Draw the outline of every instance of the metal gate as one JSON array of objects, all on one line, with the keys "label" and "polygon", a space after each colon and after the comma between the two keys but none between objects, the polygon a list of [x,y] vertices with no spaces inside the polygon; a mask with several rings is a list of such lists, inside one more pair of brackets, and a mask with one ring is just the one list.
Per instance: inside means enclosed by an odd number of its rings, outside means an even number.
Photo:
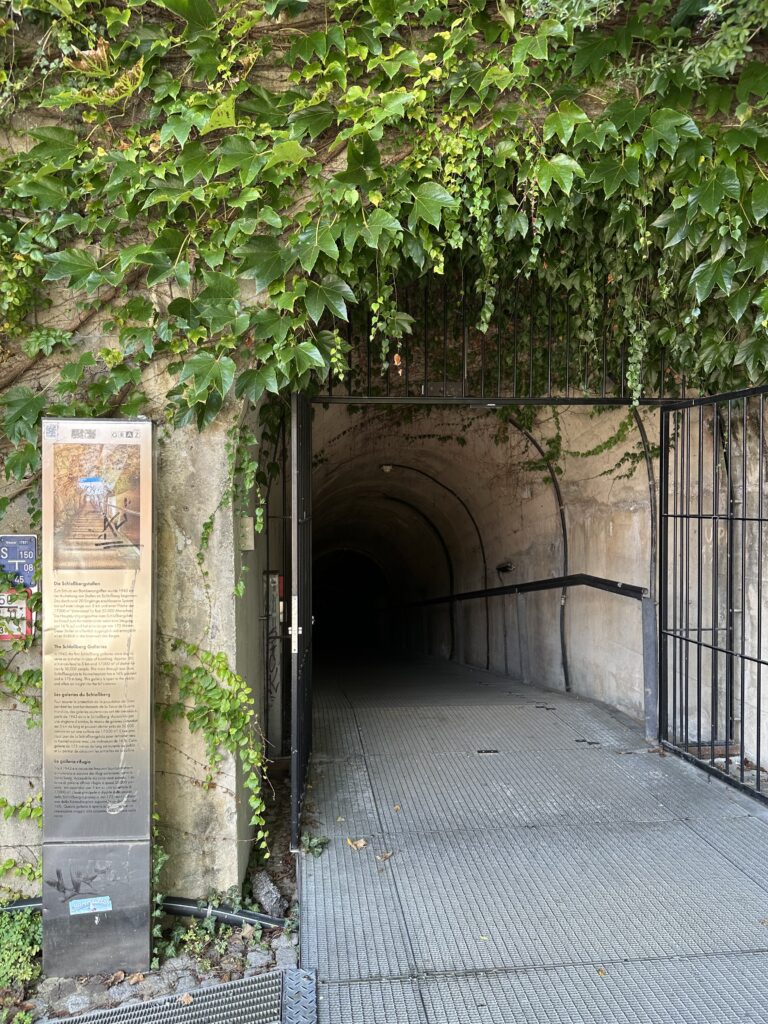
[{"label": "metal gate", "polygon": [[290,623],[291,663],[291,783],[292,797],[291,820],[291,847],[295,851],[299,848],[301,812],[311,745],[312,717],[311,689],[312,685],[312,553],[311,482],[312,457],[311,406],[305,395],[294,393],[291,398],[291,600]]},{"label": "metal gate", "polygon": [[768,615],[762,614],[768,545],[766,541],[766,387],[686,402],[684,406],[662,408],[660,579],[660,737],[663,744],[710,771],[763,797],[768,797],[768,775],[761,765],[766,744],[762,732],[763,681],[766,677],[768,636],[764,636]]}]

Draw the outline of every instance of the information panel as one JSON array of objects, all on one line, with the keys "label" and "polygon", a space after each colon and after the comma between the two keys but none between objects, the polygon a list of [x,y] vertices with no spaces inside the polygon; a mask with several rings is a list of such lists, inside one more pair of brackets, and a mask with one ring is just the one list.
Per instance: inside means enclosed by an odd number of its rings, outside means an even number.
[{"label": "information panel", "polygon": [[43,420],[42,534],[43,602],[43,955],[46,974],[63,976],[148,968],[150,959],[150,883],[153,612],[152,425],[149,421],[62,419]]}]

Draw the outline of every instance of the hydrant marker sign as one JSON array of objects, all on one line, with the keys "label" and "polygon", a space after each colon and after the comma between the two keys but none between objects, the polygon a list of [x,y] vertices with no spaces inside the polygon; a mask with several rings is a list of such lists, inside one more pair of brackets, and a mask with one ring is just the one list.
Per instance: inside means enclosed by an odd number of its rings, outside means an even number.
[{"label": "hydrant marker sign", "polygon": [[43,955],[46,974],[65,976],[147,970],[150,959],[150,855],[152,729],[151,707],[153,610],[152,425],[149,421],[64,419],[43,420],[43,518],[42,541],[43,613]]},{"label": "hydrant marker sign", "polygon": [[33,535],[0,535],[0,572],[13,577],[11,588],[0,592],[0,641],[9,641],[27,638],[32,635],[34,628],[34,617],[27,598],[38,589],[34,579],[35,562],[37,555],[37,537]]}]

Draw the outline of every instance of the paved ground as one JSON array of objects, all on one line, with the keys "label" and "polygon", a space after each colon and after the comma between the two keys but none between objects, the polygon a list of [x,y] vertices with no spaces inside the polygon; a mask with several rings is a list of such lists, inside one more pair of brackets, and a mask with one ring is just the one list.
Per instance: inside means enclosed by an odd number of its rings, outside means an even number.
[{"label": "paved ground", "polygon": [[[321,858],[301,857],[302,967],[319,971],[320,1021],[329,1024],[534,1024],[633,1022],[720,1024],[768,1021],[768,813],[757,803],[670,755],[651,750],[633,724],[590,702],[510,683],[501,677],[439,661],[331,673],[316,693],[313,776],[307,799],[307,830],[332,838]],[[346,840],[367,839],[367,846],[355,851]]]}]

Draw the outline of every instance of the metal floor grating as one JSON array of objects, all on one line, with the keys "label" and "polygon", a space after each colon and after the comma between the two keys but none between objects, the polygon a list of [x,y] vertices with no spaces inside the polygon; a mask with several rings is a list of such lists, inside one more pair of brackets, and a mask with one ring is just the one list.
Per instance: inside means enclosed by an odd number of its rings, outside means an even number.
[{"label": "metal floor grating", "polygon": [[189,993],[189,998],[173,995],[143,1002],[136,1001],[111,1009],[97,1011],[77,1017],[78,1024],[317,1024],[316,981],[314,972],[288,969],[269,972],[256,977],[195,990]]},{"label": "metal floor grating", "polygon": [[[673,756],[661,756],[624,717],[585,700],[512,684],[490,673],[427,662],[411,667],[398,665],[388,689],[383,666],[335,682],[335,699],[316,708],[316,751],[308,803],[312,821],[331,841],[321,858],[301,857],[302,966],[318,970],[320,1022],[372,1024],[529,1024],[667,1024],[768,1024],[768,813],[753,801]],[[367,846],[355,851],[346,839],[366,838]]]},{"label": "metal floor grating", "polygon": [[768,1016],[768,953],[747,954],[624,963],[605,967],[588,966],[466,975],[414,980],[393,980],[358,983],[322,983],[318,989],[319,1024],[383,1024],[568,1024],[605,1024],[606,1020],[622,1024],[737,1024],[764,1024]]}]

